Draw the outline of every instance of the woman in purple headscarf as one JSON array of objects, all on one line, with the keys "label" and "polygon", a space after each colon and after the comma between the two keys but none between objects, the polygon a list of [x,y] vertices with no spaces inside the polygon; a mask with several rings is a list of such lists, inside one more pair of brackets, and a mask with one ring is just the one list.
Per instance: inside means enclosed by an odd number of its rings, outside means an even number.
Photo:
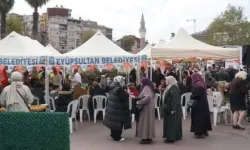
[{"label": "woman in purple headscarf", "polygon": [[191,77],[192,79],[192,84],[193,88],[191,98],[190,96],[191,99],[196,101],[196,103],[192,109],[191,114],[191,132],[194,132],[195,137],[197,138],[201,138],[206,137],[210,134],[207,132],[212,130],[211,124],[210,117],[209,107],[207,97],[207,92],[206,85],[203,78],[202,77],[199,73],[193,73]]},{"label": "woman in purple headscarf", "polygon": [[148,144],[152,143],[152,140],[155,136],[155,110],[153,85],[149,78],[145,77],[141,80],[142,91],[139,96],[139,97],[143,98],[136,102],[137,105],[141,105],[143,108],[140,110],[139,115],[139,119],[136,124],[136,137],[138,137],[142,139],[140,143],[141,144]]}]

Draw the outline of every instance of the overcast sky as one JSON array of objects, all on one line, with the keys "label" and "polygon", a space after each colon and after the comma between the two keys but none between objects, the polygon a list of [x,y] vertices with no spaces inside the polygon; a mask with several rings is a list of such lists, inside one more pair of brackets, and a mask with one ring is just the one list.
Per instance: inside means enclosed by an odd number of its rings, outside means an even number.
[{"label": "overcast sky", "polygon": [[[130,34],[139,36],[139,31],[141,15],[142,11],[144,14],[147,31],[147,39],[151,42],[157,42],[161,39],[169,40],[171,32],[177,32],[179,28],[184,28],[190,33],[194,33],[194,26],[193,22],[187,22],[187,19],[197,19],[196,27],[196,31],[200,31],[206,28],[211,21],[215,17],[225,10],[228,4],[245,7],[245,15],[250,16],[250,0],[50,0],[50,2],[39,10],[40,13],[45,12],[47,7],[53,7],[57,5],[62,5],[66,8],[72,9],[72,15],[75,19],[81,17],[86,20],[88,19],[96,21],[100,24],[113,28],[113,34],[114,40],[120,38],[124,35]],[[15,0],[16,2],[14,7],[11,12],[22,14],[32,14],[33,10],[22,0]]]}]

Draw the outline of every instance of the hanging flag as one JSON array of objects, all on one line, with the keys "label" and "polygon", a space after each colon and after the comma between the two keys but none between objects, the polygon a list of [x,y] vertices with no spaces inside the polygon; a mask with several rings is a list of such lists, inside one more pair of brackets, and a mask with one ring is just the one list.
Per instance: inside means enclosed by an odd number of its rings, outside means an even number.
[{"label": "hanging flag", "polygon": [[111,71],[113,67],[113,65],[111,64],[106,64],[105,68],[106,70]]},{"label": "hanging flag", "polygon": [[133,65],[136,70],[138,69],[138,63],[137,62],[133,62]]},{"label": "hanging flag", "polygon": [[86,65],[81,65],[82,70],[85,71],[87,71],[85,70],[89,67]]},{"label": "hanging flag", "polygon": [[26,66],[26,68],[28,72],[32,71],[33,67],[34,66]]},{"label": "hanging flag", "polygon": [[123,64],[117,63],[116,62],[115,66],[117,69],[119,71],[122,65]]},{"label": "hanging flag", "polygon": [[12,65],[8,66],[8,68],[7,72],[9,73],[13,71],[14,67],[15,66]]},{"label": "hanging flag", "polygon": [[17,71],[21,73],[22,73],[23,69],[23,66],[16,66],[15,71]]},{"label": "hanging flag", "polygon": [[105,66],[103,64],[99,64],[98,67],[99,71],[102,72]]}]

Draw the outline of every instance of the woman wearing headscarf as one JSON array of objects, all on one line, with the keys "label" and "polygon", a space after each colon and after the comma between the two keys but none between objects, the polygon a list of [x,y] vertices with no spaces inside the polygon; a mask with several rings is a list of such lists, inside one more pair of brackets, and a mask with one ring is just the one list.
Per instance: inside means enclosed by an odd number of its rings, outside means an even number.
[{"label": "woman wearing headscarf", "polygon": [[148,144],[152,143],[152,140],[155,136],[155,103],[154,99],[155,97],[153,89],[154,89],[153,85],[149,78],[145,77],[141,80],[142,91],[139,96],[141,99],[136,102],[137,105],[141,105],[143,108],[140,110],[139,115],[139,119],[136,124],[136,137],[138,137],[142,139],[140,143],[141,144]]},{"label": "woman wearing headscarf", "polygon": [[164,118],[163,125],[163,138],[165,138],[164,142],[167,143],[174,143],[174,142],[182,139],[182,117],[181,98],[181,94],[179,88],[177,84],[177,80],[172,76],[168,76],[167,78],[166,76],[166,84],[167,86],[165,91],[164,92],[163,96],[164,100],[163,109],[163,114]]},{"label": "woman wearing headscarf", "polygon": [[212,129],[211,125],[209,107],[207,97],[207,90],[206,85],[202,77],[199,73],[193,73],[191,77],[192,79],[192,84],[193,88],[192,93],[190,98],[196,102],[191,112],[191,132],[194,132],[194,134],[196,138],[200,138],[208,136],[208,131],[211,131]]},{"label": "woman wearing headscarf", "polygon": [[124,87],[125,83],[125,78],[121,76],[117,76],[114,78],[114,82],[111,83],[110,88],[109,97],[106,109],[105,116],[103,123],[104,125],[110,129],[110,137],[115,141],[124,141],[124,138],[121,137],[122,133],[122,130],[125,129],[125,130],[131,128],[131,123],[129,105],[129,96],[128,94],[123,87]]},{"label": "woman wearing headscarf", "polygon": [[233,113],[233,129],[238,129],[242,130],[246,129],[242,126],[242,121],[244,120],[246,112],[247,106],[246,108],[246,103],[245,101],[247,93],[248,92],[246,79],[247,77],[247,73],[243,71],[239,71],[235,76],[230,85],[230,92],[229,90],[230,98],[230,103],[231,109]]},{"label": "woman wearing headscarf", "polygon": [[62,86],[62,90],[58,92],[58,99],[55,100],[56,110],[58,112],[67,112],[67,108],[69,103],[73,100],[72,97],[72,92],[70,86],[70,84],[66,83]]},{"label": "woman wearing headscarf", "polygon": [[29,107],[28,105],[32,104],[33,100],[33,96],[28,86],[24,85],[22,81],[23,77],[22,74],[16,71],[11,73],[11,85],[8,86],[4,88],[1,94],[0,103],[0,105],[4,106],[7,110],[7,111],[14,112],[29,112]]}]

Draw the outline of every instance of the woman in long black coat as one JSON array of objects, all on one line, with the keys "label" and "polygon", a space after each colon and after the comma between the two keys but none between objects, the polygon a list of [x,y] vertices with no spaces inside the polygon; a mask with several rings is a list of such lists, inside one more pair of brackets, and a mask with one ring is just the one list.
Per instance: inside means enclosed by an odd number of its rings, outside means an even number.
[{"label": "woman in long black coat", "polygon": [[194,135],[198,138],[200,138],[208,136],[208,131],[211,131],[212,129],[211,125],[209,107],[207,97],[207,92],[206,85],[202,77],[199,73],[193,73],[191,77],[192,79],[192,84],[193,88],[192,92],[191,99],[196,101],[196,106],[195,104],[193,109],[192,107],[191,116],[191,132],[194,132]]},{"label": "woman in long black coat", "polygon": [[128,93],[126,93],[124,88],[123,87],[125,84],[125,78],[121,76],[118,76],[114,78],[114,80],[109,87],[110,90],[109,97],[106,109],[105,116],[103,124],[110,129],[110,137],[115,141],[122,141],[125,139],[121,137],[122,131],[123,129],[127,129],[131,128],[131,122],[129,106],[129,97]]},{"label": "woman in long black coat", "polygon": [[164,118],[163,123],[163,138],[165,138],[164,142],[167,143],[174,143],[174,142],[182,139],[182,115],[181,100],[181,96],[180,91],[178,87],[176,79],[172,76],[168,76],[167,78],[166,76],[166,82],[167,86],[165,91],[163,95],[164,101],[163,109],[164,113],[163,114]]}]

